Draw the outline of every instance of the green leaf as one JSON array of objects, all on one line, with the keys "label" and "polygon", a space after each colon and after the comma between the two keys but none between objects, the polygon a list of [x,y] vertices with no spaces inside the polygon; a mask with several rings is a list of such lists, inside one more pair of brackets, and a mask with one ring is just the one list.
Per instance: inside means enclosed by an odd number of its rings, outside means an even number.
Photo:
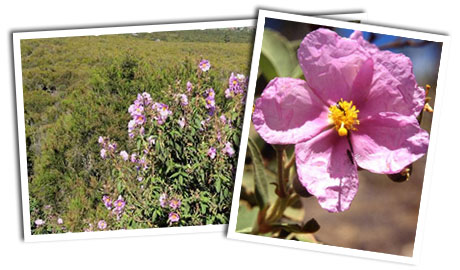
[{"label": "green leaf", "polygon": [[236,230],[236,232],[240,232],[244,233],[251,232],[253,227],[256,225],[257,217],[259,212],[259,208],[258,207],[254,207],[250,209],[244,205],[240,203],[238,211]]},{"label": "green leaf", "polygon": [[267,29],[264,31],[263,40],[260,61],[260,68],[262,73],[268,81],[276,77],[291,77],[295,68],[298,64],[297,56],[296,55],[296,51],[287,39],[276,31],[268,30]]},{"label": "green leaf", "polygon": [[269,60],[265,54],[261,53],[259,63],[259,70],[260,74],[258,74],[258,76],[262,75],[267,79],[265,80],[269,81],[278,76],[277,70],[275,68],[272,62],[272,61]]},{"label": "green leaf", "polygon": [[260,151],[254,141],[249,137],[248,144],[248,148],[252,157],[252,161],[254,168],[254,177],[255,193],[256,199],[260,209],[264,209],[269,202],[268,191],[268,183],[267,178],[265,173],[265,169]]},{"label": "green leaf", "polygon": [[207,205],[202,203],[200,203],[201,209],[201,213],[204,214],[206,213]]},{"label": "green leaf", "polygon": [[233,140],[235,145],[239,145],[240,138],[238,134],[236,133],[234,133],[233,136]]},{"label": "green leaf", "polygon": [[313,233],[317,232],[320,228],[320,227],[316,220],[312,218],[302,226],[299,224],[295,222],[287,222],[275,223],[271,225],[274,228],[280,229],[288,232],[295,233]]},{"label": "green leaf", "polygon": [[215,179],[215,183],[214,184],[217,192],[220,192],[221,188],[221,181],[222,181],[220,177],[219,177]]},{"label": "green leaf", "polygon": [[300,65],[297,65],[293,70],[290,77],[295,78],[299,78],[304,79],[304,75],[302,69],[301,70]]},{"label": "green leaf", "polygon": [[297,39],[299,40],[295,40],[289,41],[289,45],[291,48],[292,49],[296,51],[297,51],[297,50],[299,47],[302,41],[301,39]]},{"label": "green leaf", "polygon": [[253,230],[253,228],[251,227],[246,227],[248,228],[239,229],[241,230],[236,230],[237,233],[242,233],[251,234]]}]

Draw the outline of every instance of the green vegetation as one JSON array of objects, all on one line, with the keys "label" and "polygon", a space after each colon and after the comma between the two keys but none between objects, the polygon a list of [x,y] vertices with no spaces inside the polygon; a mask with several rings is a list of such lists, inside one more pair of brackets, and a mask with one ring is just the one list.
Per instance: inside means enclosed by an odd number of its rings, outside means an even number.
[{"label": "green vegetation", "polygon": [[253,43],[254,39],[254,28],[230,28],[228,29],[219,29],[197,30],[166,32],[144,33],[130,34],[139,38],[152,40],[156,41],[179,42],[197,42],[232,43]]},{"label": "green vegetation", "polygon": [[[103,184],[112,174],[109,164],[99,156],[98,136],[107,135],[118,143],[119,149],[127,149],[130,143],[127,132],[127,124],[130,119],[127,109],[139,93],[149,92],[154,100],[165,103],[172,100],[171,93],[175,90],[181,90],[187,81],[196,75],[197,65],[202,58],[208,59],[212,65],[209,82],[216,92],[216,104],[224,102],[224,93],[231,72],[248,74],[251,47],[251,43],[221,42],[191,42],[177,41],[159,42],[133,35],[109,35],[27,40],[21,40],[21,50],[23,74],[25,120],[31,218],[31,228],[35,228],[34,220],[39,217],[47,223],[34,233],[53,233],[63,231],[83,231],[91,223],[101,217],[101,199],[105,192]],[[228,34],[231,40],[242,40],[242,33],[252,38],[252,31],[215,31],[216,40]],[[180,40],[177,32],[169,33],[163,32],[164,40]],[[63,225],[55,225],[57,218],[62,218]],[[188,36],[190,31],[184,31]]]}]

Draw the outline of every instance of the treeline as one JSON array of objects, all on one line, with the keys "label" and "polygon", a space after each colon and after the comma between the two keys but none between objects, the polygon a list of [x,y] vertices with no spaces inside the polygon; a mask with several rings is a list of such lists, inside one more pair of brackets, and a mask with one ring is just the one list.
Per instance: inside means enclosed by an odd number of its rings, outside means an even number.
[{"label": "treeline", "polygon": [[165,32],[147,33],[143,33],[129,34],[129,35],[144,39],[155,41],[180,42],[204,42],[227,43],[253,43],[254,39],[255,32],[255,28],[249,27],[243,28],[217,29],[178,31]]}]

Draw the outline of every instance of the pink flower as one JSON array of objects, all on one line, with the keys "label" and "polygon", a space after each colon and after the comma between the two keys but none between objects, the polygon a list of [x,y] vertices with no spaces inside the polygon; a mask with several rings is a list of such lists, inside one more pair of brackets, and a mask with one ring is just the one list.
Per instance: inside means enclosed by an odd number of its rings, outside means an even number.
[{"label": "pink flower", "polygon": [[212,147],[210,147],[207,152],[207,155],[212,159],[214,159],[216,156],[216,148]]},{"label": "pink flower", "polygon": [[170,214],[169,212],[168,220],[170,223],[174,223],[179,221],[180,217],[178,213],[172,212]]},{"label": "pink flower", "polygon": [[176,209],[180,207],[181,203],[181,200],[174,198],[169,201],[169,205],[172,209]]},{"label": "pink flower", "polygon": [[145,92],[143,93],[142,94],[142,98],[146,106],[147,105],[148,105],[152,103],[152,99],[150,94]]},{"label": "pink flower", "polygon": [[183,94],[179,94],[180,100],[182,106],[187,106],[189,104],[187,95]]},{"label": "pink flower", "polygon": [[154,108],[157,110],[158,114],[159,115],[154,118],[157,120],[158,124],[162,125],[166,120],[168,116],[172,114],[172,111],[170,110],[168,105],[159,103],[156,103],[151,107]]},{"label": "pink flower", "polygon": [[63,222],[62,218],[58,218],[57,221],[58,224],[61,225],[63,224]]},{"label": "pink flower", "polygon": [[107,154],[106,155],[107,151],[107,150],[103,148],[102,150],[101,148],[100,155],[102,159],[105,159]]},{"label": "pink flower", "polygon": [[149,145],[154,145],[155,143],[155,138],[153,136],[149,136],[147,140]]},{"label": "pink flower", "polygon": [[166,206],[167,200],[167,195],[166,193],[162,193],[159,198],[160,204],[160,206],[164,208]]},{"label": "pink flower", "polygon": [[35,222],[35,224],[37,227],[45,224],[45,223],[46,222],[41,219],[36,219]]},{"label": "pink flower", "polygon": [[232,90],[238,89],[239,87],[239,83],[238,79],[234,74],[233,72],[232,72],[229,78],[229,83],[228,81],[229,87]]},{"label": "pink flower", "polygon": [[114,141],[113,143],[109,143],[108,147],[110,151],[115,151],[117,147],[117,145]]},{"label": "pink flower", "polygon": [[191,82],[189,80],[186,84],[187,93],[188,92],[190,92],[192,90],[193,86]]},{"label": "pink flower", "polygon": [[219,117],[221,121],[221,122],[225,124],[227,120],[226,116],[223,114]]},{"label": "pink flower", "polygon": [[207,72],[210,69],[211,65],[209,61],[204,59],[200,61],[199,67],[203,72]]},{"label": "pink flower", "polygon": [[358,189],[358,166],[375,173],[388,174],[398,173],[425,154],[427,150],[429,139],[428,133],[421,129],[416,118],[424,105],[425,92],[417,84],[413,73],[411,60],[404,55],[380,50],[362,38],[362,32],[355,31],[350,38],[341,38],[334,32],[324,29],[319,29],[308,34],[302,42],[298,51],[299,62],[307,81],[289,78],[275,78],[268,84],[260,98],[256,102],[253,117],[254,126],[262,138],[270,144],[295,144],[296,163],[299,180],[308,191],[315,196],[322,207],[331,212],[340,212],[348,209]]},{"label": "pink flower", "polygon": [[132,163],[136,163],[137,161],[137,154],[136,153],[132,153],[131,155],[131,159],[130,159]]},{"label": "pink flower", "polygon": [[124,161],[127,161],[129,158],[129,154],[125,151],[124,150],[120,152],[120,156],[122,157]]},{"label": "pink flower", "polygon": [[109,196],[105,195],[102,198],[102,200],[107,209],[111,210],[110,209],[112,208],[113,204],[112,205],[112,200]]},{"label": "pink flower", "polygon": [[107,228],[107,222],[104,220],[100,220],[97,225],[100,230],[103,230]]},{"label": "pink flower", "polygon": [[224,154],[225,152],[228,156],[232,157],[235,153],[235,150],[233,148],[231,143],[229,142],[227,142],[224,149],[223,148]]},{"label": "pink flower", "polygon": [[225,98],[229,99],[230,98],[233,96],[233,92],[228,88],[227,88],[224,93],[225,93]]},{"label": "pink flower", "polygon": [[113,204],[115,208],[114,210],[119,213],[122,212],[126,204],[126,203],[123,199],[121,195],[120,194],[118,198]]},{"label": "pink flower", "polygon": [[179,121],[178,119],[178,123],[181,128],[184,128],[186,124],[186,122],[184,118],[182,117]]}]

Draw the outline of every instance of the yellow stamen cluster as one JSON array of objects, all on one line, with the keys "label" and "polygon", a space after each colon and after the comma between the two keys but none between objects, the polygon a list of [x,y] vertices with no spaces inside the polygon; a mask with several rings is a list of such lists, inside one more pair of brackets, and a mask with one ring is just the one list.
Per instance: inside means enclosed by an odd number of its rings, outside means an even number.
[{"label": "yellow stamen cluster", "polygon": [[329,107],[329,120],[331,124],[333,124],[339,135],[340,136],[344,136],[348,135],[348,131],[353,130],[357,130],[355,126],[359,125],[358,114],[359,112],[354,105],[352,101],[349,102],[342,99],[336,104]]}]

